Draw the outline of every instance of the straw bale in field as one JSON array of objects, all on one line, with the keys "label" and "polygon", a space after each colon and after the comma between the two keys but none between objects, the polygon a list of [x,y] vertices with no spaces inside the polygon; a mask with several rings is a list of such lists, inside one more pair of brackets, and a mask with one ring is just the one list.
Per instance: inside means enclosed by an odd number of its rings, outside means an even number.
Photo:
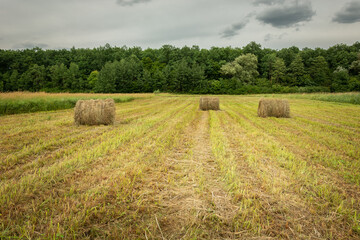
[{"label": "straw bale in field", "polygon": [[258,107],[258,116],[261,117],[270,117],[285,118],[289,118],[290,116],[290,108],[288,100],[280,99],[260,99]]},{"label": "straw bale in field", "polygon": [[96,100],[78,100],[75,107],[74,115],[75,125],[98,125],[102,124],[107,125],[113,124],[115,119],[115,103],[113,99],[109,99],[103,100],[98,99]]},{"label": "straw bale in field", "polygon": [[220,110],[219,105],[219,98],[207,97],[201,97],[199,106],[200,110],[205,110],[203,111],[212,110]]}]

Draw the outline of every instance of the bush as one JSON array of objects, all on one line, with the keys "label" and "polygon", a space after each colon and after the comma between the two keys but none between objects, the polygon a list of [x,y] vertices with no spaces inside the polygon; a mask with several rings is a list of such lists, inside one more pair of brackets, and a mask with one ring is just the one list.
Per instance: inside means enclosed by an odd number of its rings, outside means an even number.
[{"label": "bush", "polygon": [[351,77],[349,81],[349,90],[352,91],[360,91],[360,76],[356,77]]}]

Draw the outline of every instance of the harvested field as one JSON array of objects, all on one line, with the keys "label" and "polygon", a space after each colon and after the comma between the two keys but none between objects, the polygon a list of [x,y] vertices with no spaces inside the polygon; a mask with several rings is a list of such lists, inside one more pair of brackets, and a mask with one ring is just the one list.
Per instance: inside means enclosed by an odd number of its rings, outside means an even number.
[{"label": "harvested field", "polygon": [[116,115],[114,124],[107,126],[76,126],[73,119],[74,109],[3,116],[0,117],[0,239],[239,239],[360,239],[360,105],[326,102],[307,99],[288,99],[291,106],[291,118],[257,117],[257,110],[260,96],[219,96],[222,111],[199,111],[199,96],[159,95],[135,99],[131,102],[116,103]]}]

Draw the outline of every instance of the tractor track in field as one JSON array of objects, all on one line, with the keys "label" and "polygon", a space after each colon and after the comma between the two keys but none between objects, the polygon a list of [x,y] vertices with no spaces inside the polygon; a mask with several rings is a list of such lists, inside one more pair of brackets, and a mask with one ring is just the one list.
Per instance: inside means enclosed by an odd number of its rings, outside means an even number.
[{"label": "tractor track in field", "polygon": [[[198,118],[187,129],[183,135],[183,142],[181,147],[175,150],[173,154],[167,158],[166,165],[168,171],[163,179],[174,179],[174,182],[170,183],[166,182],[158,183],[163,191],[157,193],[157,198],[162,199],[161,204],[161,210],[158,214],[165,217],[158,218],[161,228],[166,239],[190,239],[195,236],[200,238],[213,239],[235,238],[235,234],[232,230],[232,221],[239,207],[232,203],[232,198],[224,188],[223,182],[219,179],[220,173],[217,168],[211,148],[209,132],[209,112],[198,111]],[[212,224],[215,219],[217,224]]]}]

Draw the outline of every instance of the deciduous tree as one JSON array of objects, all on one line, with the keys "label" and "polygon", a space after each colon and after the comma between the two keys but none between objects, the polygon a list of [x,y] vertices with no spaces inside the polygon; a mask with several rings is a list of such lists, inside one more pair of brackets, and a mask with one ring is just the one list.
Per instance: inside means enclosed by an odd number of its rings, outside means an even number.
[{"label": "deciduous tree", "polygon": [[250,84],[254,82],[256,78],[259,74],[257,70],[257,62],[258,64],[257,57],[252,53],[248,54],[242,55],[238,57],[232,62],[226,64],[221,67],[221,70],[224,74],[232,76],[238,80],[240,84]]}]

